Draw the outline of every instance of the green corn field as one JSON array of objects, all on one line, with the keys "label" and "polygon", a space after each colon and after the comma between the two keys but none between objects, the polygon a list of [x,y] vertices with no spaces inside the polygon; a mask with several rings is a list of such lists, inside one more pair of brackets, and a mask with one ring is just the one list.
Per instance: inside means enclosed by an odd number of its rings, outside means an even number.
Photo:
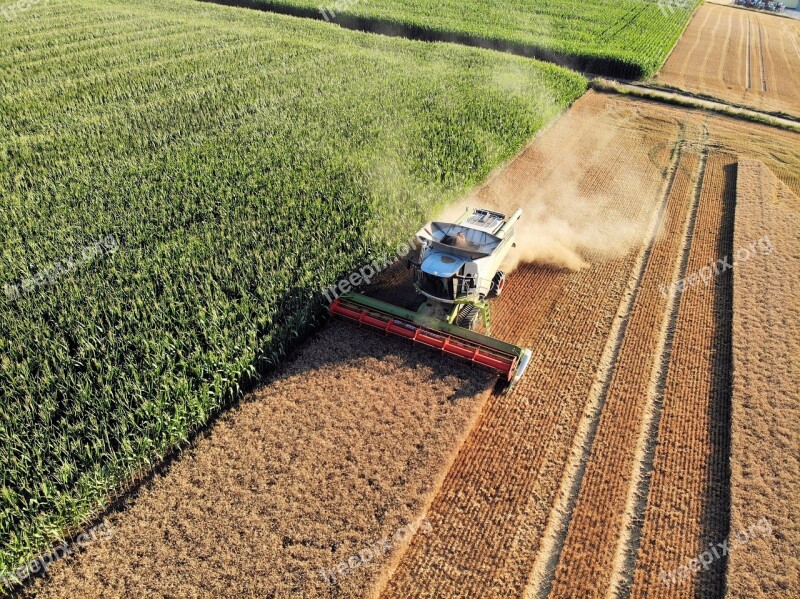
[{"label": "green corn field", "polygon": [[185,0],[63,0],[38,3],[0,22],[0,479],[0,572],[17,566],[85,522],[119,489],[181,443],[281,359],[322,315],[320,290],[412,232],[446,202],[458,197],[510,156],[585,90],[585,78],[554,66],[504,54],[444,44],[426,44],[345,31],[324,23]]}]

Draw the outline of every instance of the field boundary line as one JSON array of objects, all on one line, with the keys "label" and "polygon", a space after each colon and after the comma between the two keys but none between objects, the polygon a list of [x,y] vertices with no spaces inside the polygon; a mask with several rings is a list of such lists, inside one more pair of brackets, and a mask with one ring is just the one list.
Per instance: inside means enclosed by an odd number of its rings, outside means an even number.
[{"label": "field boundary line", "polygon": [[792,114],[778,110],[756,109],[749,106],[732,101],[723,99],[710,93],[693,90],[694,91],[685,90],[677,86],[655,81],[647,82],[626,82],[627,84],[638,88],[682,96],[692,100],[705,101],[727,106],[736,109],[740,109],[746,111],[751,111],[765,116],[777,119],[782,119],[800,124],[800,116],[796,116]]},{"label": "field boundary line", "polygon": [[640,250],[630,274],[626,289],[621,300],[590,391],[572,447],[555,503],[551,509],[542,539],[542,544],[527,583],[524,595],[527,599],[544,598],[549,595],[588,461],[611,379],[633,307],[666,211],[667,202],[673,187],[684,151],[684,131],[683,126],[673,149],[673,156],[660,201],[653,213]]},{"label": "field boundary line", "polygon": [[644,100],[681,107],[690,110],[699,110],[713,113],[743,121],[753,122],[793,132],[800,132],[800,122],[792,118],[779,117],[771,114],[753,109],[740,107],[717,100],[708,100],[695,97],[682,91],[666,91],[645,85],[629,83],[608,79],[598,78],[590,81],[588,86],[596,91],[634,97]]},{"label": "field boundary line", "polygon": [[[634,568],[638,554],[645,511],[648,499],[664,394],[681,299],[683,291],[675,286],[670,286],[665,312],[658,338],[658,346],[655,352],[641,427],[634,460],[634,466],[615,556],[610,584],[611,594],[615,597],[629,598],[633,580]],[[708,160],[708,129],[704,125],[700,153],[700,160],[687,221],[682,232],[682,248],[674,267],[671,280],[675,281],[684,278],[687,269]]]}]

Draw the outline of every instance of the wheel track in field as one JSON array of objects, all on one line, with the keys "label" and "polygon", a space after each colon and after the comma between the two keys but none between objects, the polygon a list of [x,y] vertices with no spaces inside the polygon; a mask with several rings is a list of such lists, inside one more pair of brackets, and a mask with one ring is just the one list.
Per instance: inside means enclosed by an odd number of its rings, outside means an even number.
[{"label": "wheel track in field", "polygon": [[639,457],[636,453],[648,396],[654,388],[654,376],[661,361],[662,340],[659,334],[666,328],[669,318],[669,305],[658,289],[658,283],[668,283],[680,271],[682,251],[686,242],[696,197],[695,189],[699,174],[700,157],[687,145],[668,202],[660,233],[648,258],[634,306],[611,378],[591,451],[553,579],[551,597],[593,596],[610,588],[616,551],[625,521],[626,511],[615,506],[625,506],[630,493],[630,478]]},{"label": "wheel track in field", "polygon": [[761,87],[763,94],[767,92],[767,73],[765,58],[765,49],[763,39],[763,25],[759,20],[758,24],[759,42],[760,68],[761,76]]},{"label": "wheel track in field", "polygon": [[751,72],[751,19],[748,15],[747,23],[748,21],[747,38],[747,48],[745,70],[746,68],[746,88],[747,90],[751,89],[752,85]]},{"label": "wheel track in field", "polygon": [[[667,317],[663,321],[651,377],[651,384],[648,390],[648,404],[645,408],[645,416],[636,452],[638,459],[634,467],[634,474],[629,490],[621,532],[615,556],[611,587],[617,597],[629,598],[640,543],[643,521],[651,482],[651,478],[667,376],[671,359],[682,291],[670,287],[667,302]],[[690,215],[683,233],[683,245],[680,256],[670,281],[677,281],[685,278],[696,224],[700,199],[704,184],[708,157],[708,130],[704,127],[698,175],[693,192],[693,201]]]},{"label": "wheel track in field", "polygon": [[640,287],[645,268],[663,218],[666,205],[674,184],[683,151],[684,141],[681,137],[675,146],[668,176],[661,200],[653,214],[643,246],[635,262],[623,297],[618,309],[582,419],[581,427],[575,438],[569,462],[559,490],[558,500],[551,511],[543,537],[543,543],[532,572],[525,593],[526,597],[546,598],[549,593],[584,473],[613,370],[613,365],[617,359],[629,320],[630,314]]},{"label": "wheel track in field", "polygon": [[[685,581],[673,577],[676,568],[698,553],[697,547],[728,537],[730,504],[730,450],[732,290],[731,271],[715,274],[701,285],[692,286],[681,295],[672,354],[667,375],[646,509],[642,514],[641,534],[631,595],[637,599],[652,597],[678,599],[689,594],[718,597],[724,595],[725,559],[714,562],[708,570],[690,574]],[[733,206],[735,202],[736,156],[714,152],[709,158],[697,216],[687,270],[696,273],[733,251]]]}]

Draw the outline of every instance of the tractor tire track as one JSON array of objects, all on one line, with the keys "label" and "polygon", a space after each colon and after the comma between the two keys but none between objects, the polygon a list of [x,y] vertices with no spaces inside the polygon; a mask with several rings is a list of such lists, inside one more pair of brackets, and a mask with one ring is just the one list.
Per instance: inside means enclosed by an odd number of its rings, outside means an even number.
[{"label": "tractor tire track", "polygon": [[[636,459],[620,536],[615,557],[611,586],[616,597],[629,598],[641,537],[641,528],[651,481],[651,475],[656,446],[668,371],[671,362],[674,339],[682,293],[679,289],[671,287],[667,299],[667,316],[663,321],[658,340],[658,346],[648,389],[643,421],[636,452]],[[701,195],[704,186],[708,156],[708,131],[704,128],[699,168],[689,217],[682,235],[683,245],[671,281],[685,280],[696,224]]]},{"label": "tractor tire track", "polygon": [[763,25],[759,22],[758,26],[759,40],[760,67],[761,73],[761,90],[764,94],[767,92],[767,74],[765,59],[765,51],[763,39]]},{"label": "tractor tire track", "polygon": [[594,596],[605,593],[611,586],[617,546],[625,521],[625,510],[615,506],[625,506],[630,489],[630,477],[637,459],[636,450],[649,391],[653,388],[654,367],[659,365],[663,346],[659,335],[669,317],[668,304],[659,291],[658,284],[668,282],[680,263],[677,259],[685,243],[695,201],[694,189],[700,162],[696,153],[687,151],[682,156],[682,161],[670,194],[660,234],[648,258],[633,310],[611,379],[589,459],[556,570],[550,597]]},{"label": "tractor tire track", "polygon": [[751,64],[751,19],[748,15],[747,21],[748,25],[747,30],[747,47],[745,67],[746,71],[746,90],[752,89]]},{"label": "tractor tire track", "polygon": [[577,498],[607,393],[614,365],[618,357],[634,303],[640,288],[645,268],[654,245],[677,174],[683,151],[683,130],[680,138],[674,148],[672,162],[661,200],[653,214],[643,246],[632,269],[625,293],[620,303],[582,419],[580,427],[573,443],[571,456],[560,487],[558,499],[550,513],[542,544],[525,592],[526,597],[544,598],[549,595],[558,562]]}]

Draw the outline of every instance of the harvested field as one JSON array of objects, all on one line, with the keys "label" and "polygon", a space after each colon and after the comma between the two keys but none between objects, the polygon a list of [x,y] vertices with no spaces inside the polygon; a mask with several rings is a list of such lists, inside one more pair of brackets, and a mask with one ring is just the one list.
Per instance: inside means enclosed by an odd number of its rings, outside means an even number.
[{"label": "harvested field", "polygon": [[[425,352],[335,322],[298,352],[297,357],[278,372],[272,382],[225,416],[164,472],[155,475],[124,508],[106,518],[113,532],[113,542],[91,544],[78,557],[51,567],[49,579],[37,581],[28,591],[39,596],[289,596],[358,596],[377,581],[382,567],[393,560],[402,544],[391,542],[400,527],[419,521],[451,458],[489,392],[488,377],[453,362],[433,362]],[[343,575],[334,569],[365,548],[373,547],[386,537],[393,545],[386,556],[376,553],[372,565],[356,567]],[[328,585],[319,572],[332,569],[336,582]]]},{"label": "harvested field", "polygon": [[740,160],[738,170],[734,247],[752,251],[752,243],[763,250],[767,237],[770,254],[734,268],[732,443],[731,533],[733,550],[730,555],[727,588],[730,598],[794,597],[800,585],[800,565],[797,549],[800,544],[800,523],[797,518],[800,487],[800,374],[797,367],[800,345],[798,302],[800,291],[797,274],[800,270],[800,200],[760,161]]},{"label": "harvested field", "polygon": [[757,12],[716,5],[705,4],[697,12],[662,69],[655,78],[654,82],[677,87],[689,92],[709,95],[732,103],[770,112],[781,112],[800,117],[800,73],[796,67],[800,56],[800,21]]},{"label": "harvested field", "polygon": [[705,158],[693,152],[683,152],[676,175],[669,190],[660,234],[648,253],[644,267],[635,289],[636,299],[618,350],[613,372],[603,399],[603,408],[582,483],[562,550],[551,593],[553,597],[587,596],[595,589],[612,588],[612,575],[619,571],[614,562],[617,539],[623,534],[630,479],[626,474],[631,472],[639,450],[638,442],[643,420],[648,416],[657,398],[661,364],[665,363],[666,330],[671,317],[672,298],[660,294],[658,284],[685,276],[681,258],[692,232],[694,214],[697,204],[697,189],[704,173]]}]

